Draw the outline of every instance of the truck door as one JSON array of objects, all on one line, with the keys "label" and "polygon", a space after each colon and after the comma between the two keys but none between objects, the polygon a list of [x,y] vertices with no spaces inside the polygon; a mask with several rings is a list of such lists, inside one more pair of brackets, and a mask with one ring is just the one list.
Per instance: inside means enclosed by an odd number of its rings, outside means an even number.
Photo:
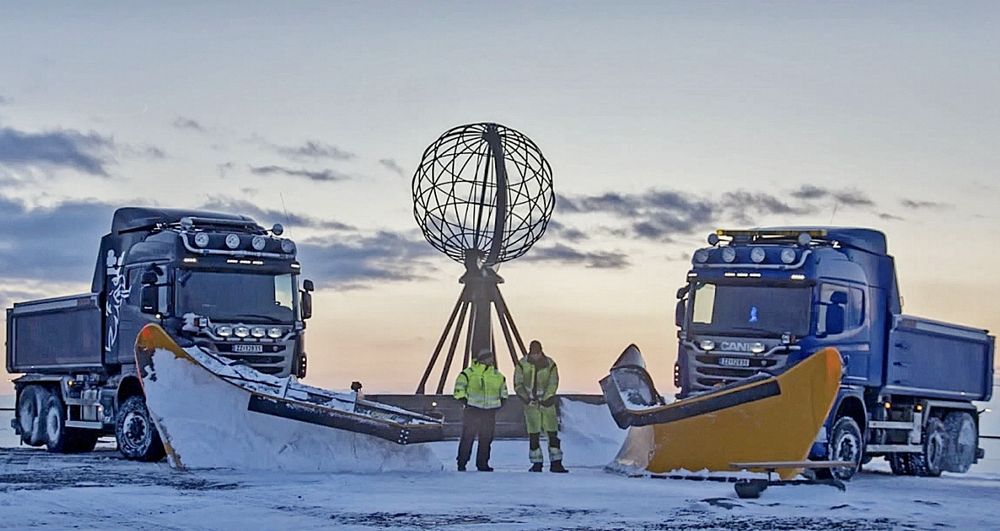
[{"label": "truck door", "polygon": [[817,336],[824,339],[822,344],[837,347],[840,351],[845,369],[845,383],[869,384],[869,363],[871,355],[869,327],[865,319],[866,299],[864,290],[852,286],[830,283],[820,284],[819,304],[817,315]]},{"label": "truck door", "polygon": [[130,265],[126,271],[126,291],[127,295],[119,311],[119,322],[117,342],[115,349],[118,364],[134,364],[134,344],[138,333],[144,325],[155,320],[151,315],[142,313],[140,309],[140,300],[142,288],[142,274],[148,269],[148,265]]}]

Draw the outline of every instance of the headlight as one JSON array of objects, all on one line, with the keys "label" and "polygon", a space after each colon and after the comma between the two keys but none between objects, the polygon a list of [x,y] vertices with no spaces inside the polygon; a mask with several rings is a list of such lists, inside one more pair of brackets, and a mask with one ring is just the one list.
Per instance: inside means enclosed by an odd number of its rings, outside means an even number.
[{"label": "headlight", "polygon": [[225,325],[223,326],[219,326],[215,328],[215,332],[218,336],[223,337],[228,337],[232,336],[233,332],[233,327]]},{"label": "headlight", "polygon": [[252,247],[257,251],[263,251],[266,245],[266,239],[261,236],[254,236],[252,240]]},{"label": "headlight", "polygon": [[277,339],[283,336],[283,332],[281,328],[273,327],[267,330],[267,336],[273,339]]},{"label": "headlight", "polygon": [[227,235],[225,240],[226,246],[230,249],[237,249],[240,244],[240,239],[238,235],[234,234]]},{"label": "headlight", "polygon": [[255,338],[263,338],[266,334],[266,329],[263,327],[255,327],[251,329],[251,335]]},{"label": "headlight", "polygon": [[796,251],[790,248],[786,248],[781,251],[780,257],[782,262],[786,264],[790,264],[794,262],[796,258]]},{"label": "headlight", "polygon": [[756,263],[760,263],[764,261],[766,257],[766,253],[764,249],[760,247],[754,247],[751,252],[751,260]]},{"label": "headlight", "polygon": [[245,326],[238,326],[234,328],[234,332],[235,336],[242,338],[247,337],[250,333],[250,329]]},{"label": "headlight", "polygon": [[295,250],[295,245],[293,241],[286,239],[281,241],[281,248],[284,253],[289,254],[293,253]]},{"label": "headlight", "polygon": [[731,247],[725,247],[722,252],[722,257],[725,262],[730,263],[734,262],[736,258],[736,250]]},{"label": "headlight", "polygon": [[715,344],[713,340],[708,339],[704,339],[699,342],[699,346],[702,350],[706,351],[710,351],[715,349]]},{"label": "headlight", "polygon": [[209,235],[206,233],[197,233],[194,238],[195,245],[201,248],[207,247],[209,243]]},{"label": "headlight", "polygon": [[693,257],[695,262],[704,263],[708,261],[709,257],[709,252],[704,249],[700,249],[695,252]]}]

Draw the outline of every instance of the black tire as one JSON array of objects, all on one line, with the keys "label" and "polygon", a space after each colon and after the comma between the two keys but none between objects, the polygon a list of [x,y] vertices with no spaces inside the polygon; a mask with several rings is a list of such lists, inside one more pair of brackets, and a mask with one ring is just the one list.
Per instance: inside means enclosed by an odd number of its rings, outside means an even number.
[{"label": "black tire", "polygon": [[119,450],[126,459],[141,461],[158,461],[165,456],[165,451],[159,435],[153,423],[145,403],[144,397],[138,395],[127,398],[119,407],[116,418],[115,435]]},{"label": "black tire", "polygon": [[46,443],[44,434],[45,428],[42,413],[50,393],[46,388],[36,385],[28,385],[22,389],[18,399],[18,417],[21,442],[32,447],[42,446]]},{"label": "black tire", "polygon": [[912,476],[916,474],[916,472],[912,464],[911,457],[914,454],[904,453],[894,453],[886,456],[886,458],[889,462],[892,473],[899,476]]},{"label": "black tire", "polygon": [[844,481],[849,481],[860,469],[864,453],[864,440],[860,428],[854,419],[850,417],[840,417],[834,424],[828,441],[827,454],[827,461],[852,461],[854,466],[829,469],[817,469],[817,476],[824,479],[829,479],[833,478]]},{"label": "black tire", "polygon": [[978,445],[978,428],[972,415],[967,412],[951,412],[944,418],[944,426],[947,436],[947,450],[944,457],[944,470],[951,472],[966,473],[975,461]]},{"label": "black tire", "polygon": [[93,451],[98,438],[98,432],[94,430],[66,427],[66,409],[60,398],[54,394],[50,394],[43,410],[42,420],[44,420],[46,445],[49,452],[58,453],[76,453]]},{"label": "black tire", "polygon": [[917,475],[928,477],[939,477],[944,469],[945,457],[947,450],[947,434],[943,422],[938,418],[929,418],[925,426],[922,439],[923,452],[916,454],[911,454],[911,463]]}]

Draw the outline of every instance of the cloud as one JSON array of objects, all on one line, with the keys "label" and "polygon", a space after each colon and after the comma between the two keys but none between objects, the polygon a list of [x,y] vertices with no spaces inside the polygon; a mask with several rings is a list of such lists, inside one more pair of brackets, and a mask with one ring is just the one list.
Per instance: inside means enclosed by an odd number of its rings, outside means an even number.
[{"label": "cloud", "polygon": [[12,103],[12,101],[10,98],[0,95],[0,105],[4,105]]},{"label": "cloud", "polygon": [[319,170],[310,170],[299,168],[298,169],[275,165],[269,165],[265,166],[250,166],[251,173],[258,175],[282,175],[305,178],[311,180],[321,182],[330,182],[346,180],[350,177],[340,172],[331,169]]},{"label": "cloud", "polygon": [[160,160],[166,158],[166,153],[161,149],[155,146],[149,145],[134,146],[126,145],[121,147],[120,152],[124,155],[130,157],[151,160]]},{"label": "cloud", "polygon": [[207,128],[197,121],[190,118],[179,116],[171,123],[175,128],[200,132],[207,132]]},{"label": "cloud", "polygon": [[883,212],[878,214],[878,216],[880,219],[892,221],[899,221],[904,220],[904,218],[890,213]]},{"label": "cloud", "polygon": [[101,236],[108,232],[115,206],[98,200],[70,200],[52,206],[31,208],[21,200],[0,196],[0,208],[4,213],[4,229],[0,234],[0,276],[7,284],[16,279],[36,279],[57,283],[76,282],[89,284],[92,277]]},{"label": "cloud", "polygon": [[355,158],[355,154],[342,149],[336,146],[318,141],[311,140],[296,146],[284,146],[272,144],[268,144],[273,149],[279,153],[294,160],[314,160],[318,159],[349,160]]},{"label": "cloud", "polygon": [[854,207],[868,207],[875,206],[875,202],[863,192],[855,189],[833,190],[806,184],[797,189],[790,192],[791,196],[797,199],[807,200],[815,200],[831,198],[835,200],[838,204]]},{"label": "cloud", "polygon": [[546,229],[546,234],[555,239],[563,240],[574,243],[578,243],[589,239],[589,236],[581,230],[567,226],[562,223],[555,220],[550,220]]},{"label": "cloud", "polygon": [[341,231],[356,231],[355,227],[338,221],[315,218],[311,216],[261,207],[247,200],[231,198],[220,196],[210,196],[208,201],[197,208],[201,209],[248,215],[264,226],[275,223],[281,223],[288,228],[300,227]]},{"label": "cloud", "polygon": [[626,269],[630,264],[625,255],[619,252],[608,252],[602,251],[596,252],[582,251],[563,244],[556,244],[549,246],[535,247],[521,259],[526,262],[553,262],[568,265],[582,265],[588,268],[603,269]]},{"label": "cloud", "polygon": [[298,243],[300,257],[309,275],[319,283],[342,289],[354,289],[370,287],[374,284],[385,282],[416,281],[425,279],[438,270],[431,260],[438,253],[415,232],[403,233],[388,231],[379,231],[372,234],[345,237],[340,235],[320,238],[309,238]]},{"label": "cloud", "polygon": [[93,175],[108,176],[106,166],[115,162],[111,154],[115,152],[115,144],[112,138],[93,132],[84,133],[70,129],[60,129],[36,133],[26,132],[3,126],[0,130],[0,166],[4,166],[28,169],[38,167],[71,169]]},{"label": "cloud", "polygon": [[626,228],[610,228],[605,230],[624,236],[657,241],[669,241],[676,235],[692,234],[723,221],[733,221],[743,224],[750,224],[758,217],[764,215],[800,215],[808,212],[808,207],[791,204],[773,195],[761,192],[735,191],[727,192],[716,198],[698,196],[671,190],[656,189],[636,194],[606,193],[588,196],[558,196],[556,211],[574,214],[599,213],[613,216],[616,222],[625,224]]},{"label": "cloud", "polygon": [[904,199],[906,198],[900,200],[900,204],[906,208],[915,210],[922,209],[938,209],[949,208],[953,205],[946,203],[933,201]]},{"label": "cloud", "polygon": [[379,163],[384,167],[397,174],[397,175],[404,176],[405,172],[403,168],[393,159],[389,158],[384,158],[379,160]]}]

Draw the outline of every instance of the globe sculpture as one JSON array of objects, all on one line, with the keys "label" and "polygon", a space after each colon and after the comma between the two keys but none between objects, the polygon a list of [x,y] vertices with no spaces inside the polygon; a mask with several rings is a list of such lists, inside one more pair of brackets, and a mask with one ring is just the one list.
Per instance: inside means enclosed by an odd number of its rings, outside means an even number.
[{"label": "globe sculpture", "polygon": [[497,265],[523,256],[543,235],[554,208],[554,196],[551,167],[533,141],[518,131],[496,123],[477,123],[455,127],[445,132],[425,150],[413,179],[414,216],[428,242],[438,250],[464,266],[466,271],[460,279],[463,288],[417,388],[417,393],[422,394],[447,341],[449,346],[438,381],[437,394],[442,393],[464,331],[465,341],[462,347],[462,367],[467,367],[472,355],[486,348],[496,352],[493,330],[493,307],[512,361],[516,363],[518,353],[525,354],[525,345],[497,286],[504,281],[496,272]]}]

